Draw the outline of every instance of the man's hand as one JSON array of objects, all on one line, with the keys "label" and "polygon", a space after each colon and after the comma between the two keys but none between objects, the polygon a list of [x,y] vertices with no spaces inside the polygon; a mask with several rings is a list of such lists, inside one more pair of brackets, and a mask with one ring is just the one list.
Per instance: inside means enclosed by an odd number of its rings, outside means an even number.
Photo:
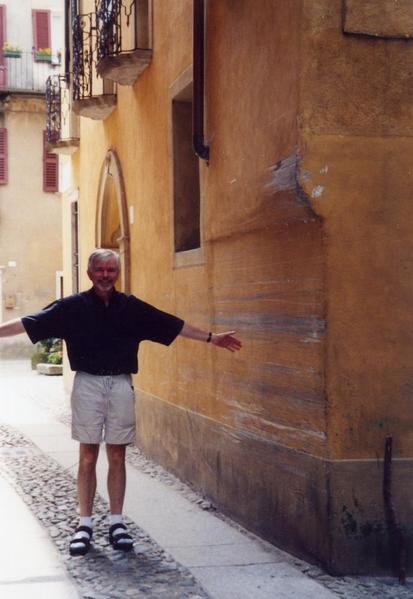
[{"label": "man's hand", "polygon": [[219,347],[222,347],[232,352],[240,351],[242,345],[241,341],[234,336],[236,331],[228,331],[230,332],[217,333],[213,333],[211,339],[211,343]]},{"label": "man's hand", "polygon": [[197,328],[185,322],[181,331],[180,335],[184,337],[204,342],[210,341],[210,343],[218,347],[222,347],[232,352],[240,350],[242,346],[241,341],[235,337],[234,338],[235,331],[232,331],[220,333],[209,333],[203,330]]}]

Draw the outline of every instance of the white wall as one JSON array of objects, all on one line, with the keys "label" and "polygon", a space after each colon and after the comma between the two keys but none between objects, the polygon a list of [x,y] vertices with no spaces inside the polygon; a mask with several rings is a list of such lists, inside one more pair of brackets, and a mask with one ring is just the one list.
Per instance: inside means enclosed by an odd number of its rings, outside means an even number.
[{"label": "white wall", "polygon": [[32,9],[46,9],[51,10],[51,23],[52,57],[56,58],[56,53],[58,49],[63,50],[64,44],[64,0],[1,0],[1,4],[6,5],[6,41],[12,45],[17,46],[24,52],[31,52],[33,47],[32,15]]}]

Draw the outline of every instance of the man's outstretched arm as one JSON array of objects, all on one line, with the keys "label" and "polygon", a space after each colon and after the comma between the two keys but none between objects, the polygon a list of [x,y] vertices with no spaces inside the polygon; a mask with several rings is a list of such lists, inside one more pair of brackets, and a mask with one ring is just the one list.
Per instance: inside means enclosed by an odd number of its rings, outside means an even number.
[{"label": "man's outstretched arm", "polygon": [[242,346],[241,341],[234,336],[235,331],[231,331],[220,333],[210,333],[192,326],[185,322],[182,329],[179,334],[184,337],[205,342],[209,342],[215,346],[222,347],[232,352],[240,350]]},{"label": "man's outstretched arm", "polygon": [[26,332],[21,319],[18,318],[13,320],[0,324],[0,337],[5,337],[17,335]]}]

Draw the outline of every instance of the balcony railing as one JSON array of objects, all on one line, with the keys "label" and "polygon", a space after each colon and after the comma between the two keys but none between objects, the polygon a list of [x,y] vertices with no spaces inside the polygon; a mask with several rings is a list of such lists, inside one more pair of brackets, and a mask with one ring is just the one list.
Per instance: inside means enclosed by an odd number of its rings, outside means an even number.
[{"label": "balcony railing", "polygon": [[40,56],[36,52],[4,51],[0,51],[0,91],[45,93],[46,80],[52,71],[60,68],[60,64],[57,59],[54,62],[52,56]]},{"label": "balcony railing", "polygon": [[72,23],[73,41],[73,80],[72,84],[73,94],[73,110],[79,115],[97,119],[104,119],[112,112],[116,104],[115,86],[113,82],[105,80],[96,71],[97,57],[97,36],[96,13],[75,16]]},{"label": "balcony railing", "polygon": [[58,142],[61,138],[61,126],[62,117],[61,113],[62,105],[62,83],[67,78],[63,75],[58,75],[56,76],[49,76],[46,82],[46,137],[48,142],[54,144]]},{"label": "balcony railing", "polygon": [[124,85],[131,85],[149,65],[152,59],[151,40],[151,0],[95,0],[97,30],[97,70],[100,75]]},{"label": "balcony railing", "polygon": [[74,152],[79,145],[78,118],[72,113],[71,106],[70,90],[67,82],[69,77],[62,75],[55,75],[48,78],[46,84],[46,137],[51,151],[56,152],[70,154]]}]

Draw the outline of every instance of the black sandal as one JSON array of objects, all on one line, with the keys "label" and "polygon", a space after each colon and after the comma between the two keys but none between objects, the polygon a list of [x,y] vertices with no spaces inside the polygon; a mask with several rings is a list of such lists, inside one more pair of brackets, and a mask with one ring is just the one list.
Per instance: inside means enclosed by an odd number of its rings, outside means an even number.
[{"label": "black sandal", "polygon": [[[131,536],[126,532],[121,532],[127,530],[127,528],[122,522],[117,524],[113,524],[109,529],[109,541],[112,546],[114,550],[120,550],[126,552],[133,550],[133,540]],[[126,540],[131,542],[123,542]]]},{"label": "black sandal", "polygon": [[[87,526],[79,526],[75,531],[69,545],[69,551],[71,556],[82,556],[88,553],[91,544],[91,540],[93,535],[93,529]],[[77,535],[81,532],[87,533],[89,536],[87,537],[83,535]]]}]

